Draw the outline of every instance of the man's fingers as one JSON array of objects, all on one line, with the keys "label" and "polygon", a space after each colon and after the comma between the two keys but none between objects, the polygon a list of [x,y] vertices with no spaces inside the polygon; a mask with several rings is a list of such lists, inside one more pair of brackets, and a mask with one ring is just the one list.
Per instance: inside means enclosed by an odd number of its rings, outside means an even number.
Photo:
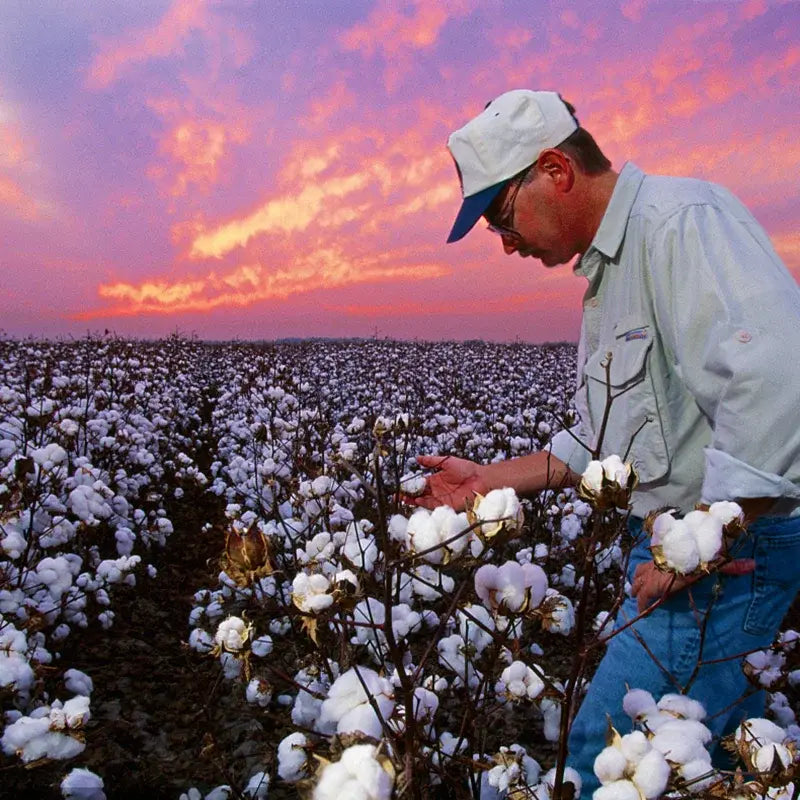
[{"label": "man's fingers", "polygon": [[736,559],[722,565],[719,569],[720,573],[731,575],[741,575],[748,574],[754,571],[756,564],[754,559],[744,558],[742,559]]},{"label": "man's fingers", "polygon": [[417,464],[425,468],[438,468],[449,458],[445,456],[420,455],[416,457]]}]

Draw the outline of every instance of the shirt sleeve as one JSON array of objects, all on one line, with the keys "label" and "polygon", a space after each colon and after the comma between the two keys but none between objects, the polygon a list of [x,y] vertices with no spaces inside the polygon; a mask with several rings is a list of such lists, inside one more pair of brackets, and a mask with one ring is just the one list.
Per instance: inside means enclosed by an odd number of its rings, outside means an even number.
[{"label": "shirt sleeve", "polygon": [[680,209],[657,229],[648,252],[658,330],[674,361],[674,369],[711,425],[711,439],[706,446],[702,500],[707,503],[726,499],[764,497],[800,499],[800,288],[774,251],[765,232],[738,201],[720,190],[717,203],[700,203]]},{"label": "shirt sleeve", "polygon": [[562,430],[555,434],[545,449],[576,473],[581,475],[586,469],[591,459],[590,451],[580,443],[580,422],[567,430]]}]

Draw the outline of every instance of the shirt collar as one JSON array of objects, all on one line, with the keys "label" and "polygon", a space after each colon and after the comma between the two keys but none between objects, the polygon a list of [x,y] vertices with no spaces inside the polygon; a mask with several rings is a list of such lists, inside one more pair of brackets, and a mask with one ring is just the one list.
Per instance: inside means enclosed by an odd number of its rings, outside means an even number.
[{"label": "shirt collar", "polygon": [[629,218],[637,195],[645,176],[643,172],[631,162],[626,162],[619,174],[608,205],[595,235],[586,253],[576,266],[576,273],[583,274],[584,261],[593,262],[593,258],[586,259],[595,249],[611,260],[615,257],[622,243]]}]

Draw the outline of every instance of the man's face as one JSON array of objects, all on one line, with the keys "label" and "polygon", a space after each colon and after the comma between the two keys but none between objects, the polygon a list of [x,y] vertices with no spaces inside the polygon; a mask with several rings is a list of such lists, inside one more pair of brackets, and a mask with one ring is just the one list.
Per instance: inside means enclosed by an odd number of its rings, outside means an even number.
[{"label": "man's face", "polygon": [[559,191],[558,181],[546,164],[535,163],[526,179],[516,182],[512,181],[494,201],[487,212],[486,218],[501,236],[505,253],[509,255],[516,253],[523,257],[537,257],[545,266],[550,267],[569,262],[577,252],[573,242],[568,210],[563,191]]}]

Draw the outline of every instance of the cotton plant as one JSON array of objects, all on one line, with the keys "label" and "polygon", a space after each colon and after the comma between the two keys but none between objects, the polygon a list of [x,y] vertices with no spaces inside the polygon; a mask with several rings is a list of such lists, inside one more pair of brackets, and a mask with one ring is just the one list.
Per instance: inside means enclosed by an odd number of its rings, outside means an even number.
[{"label": "cotton plant", "polygon": [[782,727],[767,719],[754,718],[744,721],[723,744],[739,756],[744,765],[736,772],[721,772],[712,765],[710,749],[714,743],[710,730],[703,724],[705,710],[699,702],[684,695],[666,694],[657,701],[647,690],[631,689],[624,697],[623,708],[634,724],[634,731],[622,735],[611,727],[608,744],[595,758],[594,771],[602,786],[593,793],[594,800],[700,796],[742,798],[780,797],[790,782],[796,778],[800,769],[796,743]]}]

